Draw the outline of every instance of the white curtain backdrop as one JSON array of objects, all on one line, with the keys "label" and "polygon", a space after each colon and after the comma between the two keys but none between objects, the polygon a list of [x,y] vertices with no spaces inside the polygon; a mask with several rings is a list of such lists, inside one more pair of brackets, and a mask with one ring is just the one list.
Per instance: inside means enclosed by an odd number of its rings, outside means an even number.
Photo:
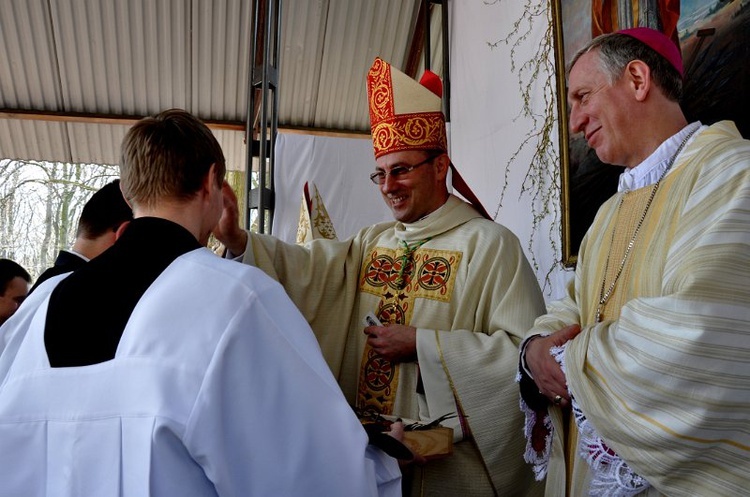
[{"label": "white curtain backdrop", "polygon": [[[510,44],[500,43],[494,47],[490,45],[508,36],[523,12],[526,3],[508,0],[482,1],[457,0],[450,3],[450,53],[451,101],[450,146],[453,162],[491,215],[497,214],[496,221],[511,229],[519,238],[529,259],[537,263],[536,273],[548,302],[564,295],[565,284],[573,278],[573,270],[552,269],[561,258],[559,217],[548,216],[533,231],[532,200],[529,193],[521,194],[522,185],[533,156],[532,146],[522,150],[506,173],[506,166],[528,133],[533,130],[531,119],[519,117],[522,107],[518,74],[511,69],[512,36]],[[545,17],[534,18],[529,36],[516,47],[515,64],[517,68],[533,57],[542,40],[547,24]],[[531,103],[537,115],[543,113],[544,103],[541,85],[536,83]],[[499,206],[503,186],[507,186],[501,208]],[[557,250],[553,250],[552,239],[557,243]],[[559,200],[553,207],[559,211]]]},{"label": "white curtain backdrop", "polygon": [[369,138],[344,138],[288,133],[279,133],[277,138],[275,180],[276,202],[272,234],[284,241],[295,242],[304,182],[315,183],[331,218],[338,238],[342,240],[348,238],[365,226],[392,219],[390,212],[383,201],[377,187],[367,177],[375,168],[373,148]]}]

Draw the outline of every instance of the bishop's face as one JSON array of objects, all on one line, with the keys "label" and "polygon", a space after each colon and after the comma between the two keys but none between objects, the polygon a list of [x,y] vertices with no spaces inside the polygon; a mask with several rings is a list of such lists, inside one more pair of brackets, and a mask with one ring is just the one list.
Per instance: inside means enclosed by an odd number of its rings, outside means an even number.
[{"label": "bishop's face", "polygon": [[445,184],[448,165],[448,157],[444,154],[437,155],[433,152],[417,150],[410,150],[390,153],[380,157],[376,161],[376,172],[385,174],[379,188],[384,201],[391,211],[395,219],[404,223],[412,223],[424,217],[434,211],[445,203],[447,196]]},{"label": "bishop's face", "polygon": [[568,86],[568,101],[570,112],[570,129],[572,133],[582,133],[590,147],[594,149],[600,160],[605,163],[630,167],[636,166],[640,161],[634,152],[638,141],[635,135],[640,124],[632,122],[631,109],[633,104],[632,93],[627,84],[627,78],[621,77],[611,84],[600,63],[598,50],[594,50],[581,56],[570,71]]}]

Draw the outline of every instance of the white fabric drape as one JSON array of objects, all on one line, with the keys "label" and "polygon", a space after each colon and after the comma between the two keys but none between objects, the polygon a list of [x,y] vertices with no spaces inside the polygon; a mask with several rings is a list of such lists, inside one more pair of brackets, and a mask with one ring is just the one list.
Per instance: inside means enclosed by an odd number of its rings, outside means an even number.
[{"label": "white fabric drape", "polygon": [[346,239],[363,227],[392,219],[391,213],[384,203],[377,187],[367,177],[376,168],[371,140],[364,138],[344,138],[284,133],[279,133],[276,145],[275,194],[276,201],[272,234],[285,242],[294,243],[296,235],[304,183],[308,181],[315,183],[330,216],[339,239]]}]

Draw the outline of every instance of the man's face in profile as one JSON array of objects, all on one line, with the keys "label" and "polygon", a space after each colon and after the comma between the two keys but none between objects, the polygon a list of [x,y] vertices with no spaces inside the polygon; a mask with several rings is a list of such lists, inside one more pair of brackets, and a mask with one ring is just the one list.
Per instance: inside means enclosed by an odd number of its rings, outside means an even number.
[{"label": "man's face in profile", "polygon": [[4,293],[0,297],[0,325],[14,314],[27,295],[28,291],[28,283],[22,277],[15,277],[8,283]]}]

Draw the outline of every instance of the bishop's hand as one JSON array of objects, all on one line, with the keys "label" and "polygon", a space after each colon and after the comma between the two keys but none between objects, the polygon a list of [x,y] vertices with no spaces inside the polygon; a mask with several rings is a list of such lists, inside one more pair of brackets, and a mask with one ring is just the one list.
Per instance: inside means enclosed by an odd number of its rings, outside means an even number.
[{"label": "bishop's hand", "polygon": [[367,342],[374,351],[386,359],[396,363],[413,361],[417,359],[416,336],[416,327],[397,324],[391,324],[386,326],[369,326],[364,329],[364,333],[368,336]]},{"label": "bishop's hand", "polygon": [[237,197],[229,184],[225,181],[222,186],[223,202],[223,209],[221,217],[219,221],[212,231],[214,235],[232,254],[237,255],[243,254],[246,247],[248,234],[240,227],[239,220],[239,210]]},{"label": "bishop's hand", "polygon": [[550,354],[550,348],[562,346],[580,333],[581,329],[577,323],[561,329],[549,336],[536,338],[529,342],[525,350],[525,363],[535,382],[540,393],[549,398],[554,404],[562,406],[569,404],[570,400],[568,392],[566,377],[557,361]]}]

